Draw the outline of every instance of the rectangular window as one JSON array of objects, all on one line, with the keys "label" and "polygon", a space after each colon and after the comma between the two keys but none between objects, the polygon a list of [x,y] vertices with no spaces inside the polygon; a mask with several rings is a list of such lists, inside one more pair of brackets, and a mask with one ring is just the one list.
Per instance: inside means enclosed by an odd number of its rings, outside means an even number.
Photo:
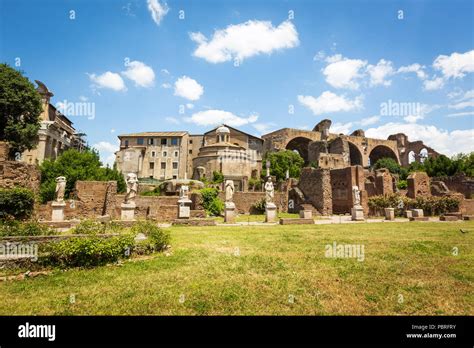
[{"label": "rectangular window", "polygon": [[143,138],[137,138],[137,145],[143,145],[144,141],[143,142]]},{"label": "rectangular window", "polygon": [[193,140],[191,138],[189,141],[189,144],[193,144]]},{"label": "rectangular window", "polygon": [[173,146],[177,146],[178,144],[178,138],[171,138],[171,145]]},{"label": "rectangular window", "polygon": [[166,169],[166,162],[161,162],[161,169]]},{"label": "rectangular window", "polygon": [[177,176],[175,175],[172,176],[173,179],[177,179]]},{"label": "rectangular window", "polygon": [[189,150],[189,154],[192,154],[192,150]]},{"label": "rectangular window", "polygon": [[163,151],[163,157],[167,157],[167,151]]},{"label": "rectangular window", "polygon": [[152,169],[150,170],[154,169],[154,162],[150,162],[149,165],[149,169]]},{"label": "rectangular window", "polygon": [[127,140],[125,140],[125,147],[128,147],[129,145],[129,141]]},{"label": "rectangular window", "polygon": [[178,169],[178,162],[173,162],[173,169]]},{"label": "rectangular window", "polygon": [[155,151],[152,151],[151,153],[151,157],[155,157],[156,154]]},{"label": "rectangular window", "polygon": [[153,138],[149,138],[148,141],[148,145],[153,145],[154,143],[154,139]]},{"label": "rectangular window", "polygon": [[167,139],[166,138],[162,138],[161,140],[161,144],[162,146],[166,146],[167,144]]},{"label": "rectangular window", "polygon": [[174,152],[174,157],[178,157],[179,156],[179,152],[177,151]]}]

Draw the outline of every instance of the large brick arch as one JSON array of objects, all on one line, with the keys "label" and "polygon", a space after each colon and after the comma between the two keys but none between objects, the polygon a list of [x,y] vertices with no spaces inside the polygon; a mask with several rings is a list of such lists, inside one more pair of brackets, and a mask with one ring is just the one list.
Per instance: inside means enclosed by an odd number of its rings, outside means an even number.
[{"label": "large brick arch", "polygon": [[309,144],[313,141],[309,138],[299,136],[301,137],[296,137],[290,140],[286,145],[285,149],[290,150],[297,151],[303,159],[304,159],[305,163],[309,163],[308,150]]},{"label": "large brick arch", "polygon": [[355,144],[349,141],[348,140],[349,150],[349,155],[350,165],[359,165],[363,166],[364,162],[363,157],[363,153],[359,147]]},{"label": "large brick arch", "polygon": [[396,152],[390,147],[386,145],[380,144],[379,144],[370,149],[370,151],[368,157],[370,161],[371,162],[369,162],[371,166],[375,164],[379,159],[384,158],[391,158],[395,160],[400,165],[400,161],[397,152]]}]

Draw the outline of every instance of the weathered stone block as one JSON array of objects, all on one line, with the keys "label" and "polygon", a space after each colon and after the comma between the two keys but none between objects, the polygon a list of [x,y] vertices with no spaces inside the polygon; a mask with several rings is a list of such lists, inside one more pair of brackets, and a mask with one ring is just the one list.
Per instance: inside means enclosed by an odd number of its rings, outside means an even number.
[{"label": "weathered stone block", "polygon": [[301,210],[299,213],[300,218],[305,219],[312,219],[312,210]]},{"label": "weathered stone block", "polygon": [[51,204],[52,210],[52,221],[64,221],[64,210],[66,206],[66,203],[62,202],[54,202]]},{"label": "weathered stone block", "polygon": [[353,207],[351,210],[352,220],[355,221],[364,221],[364,212],[362,207]]},{"label": "weathered stone block", "polygon": [[459,220],[457,216],[451,216],[443,215],[439,217],[440,221],[457,221]]},{"label": "weathered stone block", "polygon": [[391,221],[395,220],[395,209],[393,208],[385,208],[385,219]]},{"label": "weathered stone block", "polygon": [[282,225],[290,225],[299,224],[297,225],[304,224],[313,224],[315,223],[313,219],[311,218],[280,218],[279,223]]},{"label": "weathered stone block", "polygon": [[407,196],[411,198],[431,196],[430,179],[426,173],[422,172],[413,172],[407,179]]},{"label": "weathered stone block", "polygon": [[121,220],[127,221],[131,221],[135,220],[135,210],[136,206],[135,203],[131,202],[132,203],[122,203],[121,206]]},{"label": "weathered stone block", "polygon": [[224,216],[224,222],[227,223],[235,223],[235,204],[232,202],[227,202],[225,203]]},{"label": "weathered stone block", "polygon": [[412,217],[408,220],[413,221],[429,221],[429,218],[427,217]]},{"label": "weathered stone block", "polygon": [[265,213],[265,222],[270,223],[272,223],[276,221],[277,215],[277,209],[274,203],[268,203],[266,204]]},{"label": "weathered stone block", "polygon": [[424,215],[423,209],[412,209],[412,217],[423,217]]}]

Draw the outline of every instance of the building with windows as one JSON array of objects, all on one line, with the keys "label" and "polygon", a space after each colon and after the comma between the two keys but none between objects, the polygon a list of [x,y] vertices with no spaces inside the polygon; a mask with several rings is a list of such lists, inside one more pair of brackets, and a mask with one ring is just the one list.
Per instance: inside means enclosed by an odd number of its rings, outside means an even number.
[{"label": "building with windows", "polygon": [[46,159],[55,159],[60,153],[69,148],[76,148],[79,150],[85,148],[84,134],[77,133],[71,121],[51,104],[50,100],[53,94],[41,81],[36,80],[38,93],[41,95],[43,110],[40,116],[41,120],[37,138],[37,145],[34,149],[25,151],[21,156],[21,161],[31,164],[40,164]]},{"label": "building with windows", "polygon": [[115,153],[117,169],[123,174],[134,173],[141,179],[163,180],[192,178],[196,180],[211,179],[214,171],[222,172],[225,178],[234,180],[237,188],[244,189],[247,184],[249,178],[260,176],[261,166],[263,141],[259,138],[223,124],[201,135],[190,134],[186,131],[164,132],[145,132],[119,135],[120,145],[120,150]]}]

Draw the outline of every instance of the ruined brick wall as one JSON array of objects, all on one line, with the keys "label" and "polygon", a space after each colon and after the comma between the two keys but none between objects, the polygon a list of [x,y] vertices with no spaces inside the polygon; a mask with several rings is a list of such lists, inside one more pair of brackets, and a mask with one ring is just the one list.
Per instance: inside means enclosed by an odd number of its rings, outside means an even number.
[{"label": "ruined brick wall", "polygon": [[432,180],[435,181],[443,181],[446,185],[450,191],[462,193],[465,197],[469,199],[473,196],[474,192],[474,178],[468,177],[463,174],[457,174],[450,177],[433,177]]},{"label": "ruined brick wall", "polygon": [[[153,219],[159,221],[169,221],[178,218],[178,196],[138,196],[134,199],[136,204],[135,217],[138,219]],[[117,203],[116,206],[116,214],[119,220],[121,212],[121,207],[120,207],[124,200],[125,195],[117,195],[116,198]]]},{"label": "ruined brick wall", "polygon": [[368,212],[367,200],[368,194],[365,189],[365,178],[364,171],[362,166],[352,166],[341,169],[334,169],[330,171],[330,175],[331,181],[330,185],[332,192],[332,209],[334,214],[341,214],[350,213],[353,206],[354,199],[352,189],[353,186],[357,186],[361,192],[360,191],[361,204],[364,209],[364,212]]},{"label": "ruined brick wall", "polygon": [[426,173],[422,172],[415,172],[410,174],[407,180],[407,196],[411,198],[431,196],[430,179]]},{"label": "ruined brick wall", "polygon": [[376,194],[379,195],[383,195],[392,194],[393,192],[393,181],[392,176],[388,170],[384,169],[380,170],[378,170],[375,177],[375,184]]},{"label": "ruined brick wall", "polygon": [[307,201],[315,207],[321,215],[328,215],[332,214],[332,198],[330,169],[303,168],[301,172],[300,178],[298,186],[303,193]]},{"label": "ruined brick wall", "polygon": [[74,200],[81,202],[77,206],[80,216],[87,217],[94,217],[104,215],[110,215],[111,217],[115,217],[115,210],[117,190],[117,185],[116,181],[77,181],[75,185]]},{"label": "ruined brick wall", "polygon": [[461,201],[460,210],[463,215],[474,215],[474,199],[465,199]]},{"label": "ruined brick wall", "polygon": [[40,179],[40,169],[35,165],[17,161],[9,161],[8,156],[9,148],[7,142],[0,142],[0,188],[26,187],[36,193],[39,193]]},{"label": "ruined brick wall", "polygon": [[[238,213],[242,214],[255,213],[252,209],[252,205],[256,203],[265,198],[265,192],[235,192],[233,198],[233,202],[235,203]],[[275,192],[274,198],[274,202],[279,212],[287,212],[288,202],[288,196],[286,192]],[[223,201],[225,198],[225,193],[220,191],[219,196]]]}]

